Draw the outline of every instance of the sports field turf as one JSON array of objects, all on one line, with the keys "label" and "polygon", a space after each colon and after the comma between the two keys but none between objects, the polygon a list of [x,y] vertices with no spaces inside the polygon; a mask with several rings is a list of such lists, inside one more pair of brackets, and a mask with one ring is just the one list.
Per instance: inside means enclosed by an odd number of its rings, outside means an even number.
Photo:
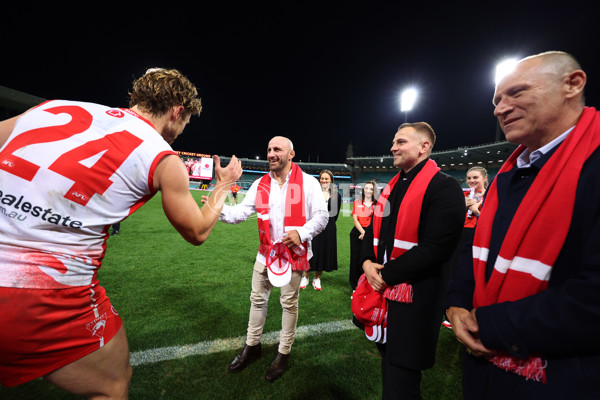
[{"label": "sports field turf", "polygon": [[[317,292],[310,285],[300,293],[299,331],[292,349],[288,371],[272,385],[264,381],[264,375],[277,350],[277,341],[281,320],[278,288],[274,289],[270,302],[263,344],[263,357],[239,374],[230,374],[226,368],[242,346],[248,320],[251,273],[258,245],[256,217],[236,226],[218,223],[210,237],[202,246],[194,247],[183,240],[163,215],[159,194],[121,224],[120,234],[109,238],[105,260],[98,277],[124,321],[132,354],[133,376],[130,388],[130,399],[261,399],[380,399],[380,358],[374,344],[365,338],[364,333],[351,325],[350,299],[351,291],[348,281],[349,233],[352,227],[349,205],[345,204],[337,223],[339,269],[322,276],[323,291]],[[461,399],[461,371],[459,346],[450,330],[441,328],[436,366],[423,374],[422,391],[424,399]],[[0,399],[77,399],[39,379],[15,388],[0,388]],[[192,191],[199,204],[202,192]]]}]

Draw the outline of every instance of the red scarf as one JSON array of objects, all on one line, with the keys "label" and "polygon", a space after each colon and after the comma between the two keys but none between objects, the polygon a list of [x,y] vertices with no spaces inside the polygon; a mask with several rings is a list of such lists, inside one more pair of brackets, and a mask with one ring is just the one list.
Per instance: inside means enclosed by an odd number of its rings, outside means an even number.
[{"label": "red scarf", "polygon": [[[595,109],[586,107],[576,126],[541,169],[516,211],[502,244],[490,278],[486,282],[486,267],[493,221],[498,205],[497,181],[492,182],[485,201],[485,211],[481,213],[475,232],[473,248],[475,287],[473,302],[475,308],[507,301],[514,301],[539,293],[547,288],[553,265],[562,248],[571,223],[577,186],[583,164],[600,144],[600,115]],[[545,383],[545,362],[540,356],[532,355],[525,359],[518,359],[504,352],[490,359],[497,367]],[[525,147],[520,145],[502,167],[498,174],[511,170]]]},{"label": "red scarf", "polygon": [[[394,260],[410,249],[418,244],[418,232],[420,217],[424,194],[432,178],[440,169],[434,161],[429,159],[413,180],[401,202],[396,221],[394,237],[394,246],[389,261]],[[373,233],[374,237],[373,244],[375,256],[377,259],[378,246],[382,219],[388,198],[400,176],[399,172],[386,186],[378,199],[373,216]],[[383,296],[390,300],[405,303],[412,303],[412,285],[408,283],[402,283],[385,289]]]},{"label": "red scarf", "polygon": [[[301,227],[306,223],[305,198],[303,187],[303,174],[301,169],[293,162],[286,194],[284,225],[284,232]],[[260,243],[259,252],[266,257],[271,245],[269,211],[269,200],[271,184],[271,176],[268,173],[261,178],[258,186],[256,202],[256,208],[258,220],[258,226]],[[291,250],[292,260],[292,270],[305,271],[310,268],[307,257],[307,251],[301,256],[299,256]],[[303,246],[308,250],[308,242],[303,242]]]}]

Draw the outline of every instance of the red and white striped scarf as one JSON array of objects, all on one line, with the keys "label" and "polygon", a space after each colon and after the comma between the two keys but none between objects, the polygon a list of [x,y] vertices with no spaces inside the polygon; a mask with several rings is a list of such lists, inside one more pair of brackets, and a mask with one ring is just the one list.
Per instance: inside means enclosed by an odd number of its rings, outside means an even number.
[{"label": "red and white striped scarf", "polygon": [[[394,246],[389,261],[394,260],[410,249],[418,244],[418,232],[420,217],[424,194],[432,178],[440,169],[434,161],[429,159],[410,184],[401,202],[396,221],[394,237]],[[399,172],[386,186],[379,197],[373,215],[373,244],[375,256],[377,258],[379,240],[382,220],[386,204],[389,196],[400,177]],[[412,303],[413,292],[411,284],[407,282],[386,288],[383,296],[390,300],[405,303]]]},{"label": "red and white striped scarf", "polygon": [[[578,181],[583,164],[600,143],[600,114],[593,108],[586,108],[573,130],[541,169],[516,211],[502,244],[490,278],[486,281],[486,267],[493,223],[498,204],[498,195],[496,181],[492,182],[485,200],[485,208],[480,215],[473,242],[473,254],[475,285],[473,304],[475,308],[507,301],[514,301],[539,293],[547,288],[553,265],[561,250],[571,223]],[[545,382],[545,362],[540,355],[532,355],[522,360],[506,353],[502,353],[488,360],[500,368],[534,380]],[[519,155],[525,150],[525,146],[519,146],[500,169],[498,175],[513,168]]]},{"label": "red and white striped scarf", "polygon": [[[303,186],[303,174],[301,169],[293,162],[287,188],[285,203],[284,232],[290,231],[303,226],[306,222],[305,198]],[[256,208],[258,220],[259,240],[260,238],[259,252],[266,257],[272,243],[271,242],[269,212],[269,200],[271,184],[271,178],[270,174],[266,174],[261,179],[258,186],[256,201]],[[310,268],[307,257],[307,251],[300,257],[294,252],[290,252],[292,257],[292,270],[305,271]],[[305,249],[308,249],[308,242],[303,242]]]}]

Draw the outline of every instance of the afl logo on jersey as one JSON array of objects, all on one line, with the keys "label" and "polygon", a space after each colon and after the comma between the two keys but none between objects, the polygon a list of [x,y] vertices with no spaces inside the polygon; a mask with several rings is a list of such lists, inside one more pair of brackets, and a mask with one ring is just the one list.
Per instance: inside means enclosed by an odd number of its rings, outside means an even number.
[{"label": "afl logo on jersey", "polygon": [[109,109],[111,110],[107,110],[106,113],[111,116],[118,118],[123,118],[125,114],[124,115],[123,111],[116,109]]},{"label": "afl logo on jersey", "polygon": [[73,191],[72,193],[71,191],[71,196],[76,197],[74,198],[79,198],[84,201],[87,201],[88,199],[86,195],[78,192],[77,191]]}]

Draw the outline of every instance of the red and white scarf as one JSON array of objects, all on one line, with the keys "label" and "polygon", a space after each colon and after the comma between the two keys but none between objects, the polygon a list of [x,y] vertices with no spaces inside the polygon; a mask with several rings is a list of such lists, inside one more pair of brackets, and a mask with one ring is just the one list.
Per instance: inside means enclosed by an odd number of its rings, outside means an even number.
[{"label": "red and white scarf", "polygon": [[[579,176],[584,163],[600,143],[600,114],[593,108],[586,108],[575,127],[539,172],[516,211],[502,244],[490,278],[486,281],[486,267],[493,221],[498,205],[498,195],[496,181],[492,182],[485,201],[485,209],[480,215],[473,242],[473,254],[475,285],[473,304],[475,308],[507,301],[514,301],[539,293],[547,288],[553,265],[563,246],[571,222]],[[525,359],[519,359],[504,352],[488,360],[503,369],[537,381],[545,382],[545,361],[538,355],[532,355]],[[520,145],[502,167],[498,175],[513,168],[519,155],[526,149]]]},{"label": "red and white scarf", "polygon": [[[293,162],[286,192],[284,224],[284,232],[296,229],[303,226],[306,222],[305,198],[303,186],[303,174],[301,169]],[[269,200],[271,185],[271,178],[270,174],[266,174],[261,179],[258,186],[256,202],[256,206],[260,244],[259,249],[260,254],[266,257],[272,244],[271,242],[269,212]],[[292,270],[305,271],[310,269],[307,257],[307,252],[300,256],[293,252],[290,252],[292,257]],[[308,243],[304,241],[303,246],[308,250]]]},{"label": "red and white scarf", "polygon": [[[398,212],[394,236],[394,246],[389,261],[394,260],[410,249],[418,244],[418,230],[422,205],[425,192],[433,177],[440,169],[434,161],[429,159],[410,184],[403,198]],[[386,204],[389,196],[400,177],[399,172],[386,186],[379,197],[373,215],[373,244],[375,256],[377,258],[379,240],[382,220]],[[411,283],[402,283],[386,288],[383,296],[390,300],[405,303],[412,303],[413,292]]]}]

